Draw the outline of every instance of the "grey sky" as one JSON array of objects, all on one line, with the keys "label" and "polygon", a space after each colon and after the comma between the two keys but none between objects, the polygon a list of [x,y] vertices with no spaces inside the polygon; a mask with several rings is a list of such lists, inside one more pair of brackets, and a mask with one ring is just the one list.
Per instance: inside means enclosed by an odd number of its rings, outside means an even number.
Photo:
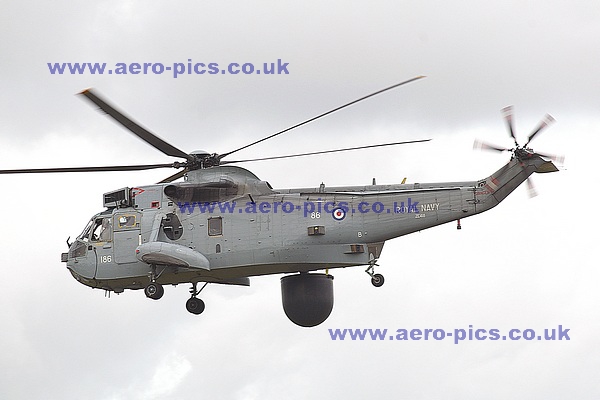
[{"label": "grey sky", "polygon": [[[539,196],[528,201],[525,186],[492,211],[463,221],[462,231],[449,224],[387,242],[377,270],[386,276],[386,285],[376,290],[360,268],[334,271],[336,301],[331,317],[322,325],[308,330],[291,324],[281,309],[279,276],[253,278],[251,288],[209,286],[202,294],[208,309],[199,317],[186,312],[187,285],[165,288],[165,297],[156,303],[133,291],[110,297],[77,283],[58,260],[68,236],[75,237],[93,214],[102,209],[102,194],[113,189],[157,182],[173,171],[39,176],[2,176],[0,262],[5,273],[0,282],[0,398],[173,399],[187,397],[241,399],[370,398],[599,398],[597,372],[600,368],[598,296],[596,181],[594,165],[600,127],[600,6],[592,1],[445,2],[441,1],[307,2],[183,2],[99,1],[74,5],[65,1],[47,3],[0,0],[0,168],[102,165],[172,161],[118,126],[74,93],[92,86],[148,128],[181,149],[226,152],[386,86],[421,74],[429,77],[377,97],[237,154],[247,158],[423,138],[435,139],[430,143],[304,159],[252,163],[244,166],[277,188],[370,183],[374,176],[379,183],[468,180],[488,176],[508,160],[507,155],[471,151],[474,138],[511,146],[499,109],[514,103],[517,132],[522,142],[546,112],[558,121],[531,144],[537,150],[567,155],[560,173],[533,176]],[[466,341],[455,346],[451,341],[331,341],[327,328],[485,328],[542,330],[560,325],[570,329],[571,341]],[[175,79],[168,75],[50,75],[47,62],[168,63],[193,62],[288,62],[290,75],[185,75]]]}]

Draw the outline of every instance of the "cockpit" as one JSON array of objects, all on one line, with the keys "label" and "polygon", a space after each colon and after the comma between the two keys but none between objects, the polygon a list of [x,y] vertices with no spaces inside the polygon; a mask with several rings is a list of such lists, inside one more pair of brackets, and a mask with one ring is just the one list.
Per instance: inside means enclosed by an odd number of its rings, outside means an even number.
[{"label": "cockpit", "polygon": [[72,245],[71,243],[67,257],[67,259],[63,259],[63,261],[82,257],[86,255],[88,249],[88,245],[95,243],[108,242],[112,241],[112,216],[109,214],[104,215],[100,214],[96,214],[88,223],[80,235],[78,235],[77,239]]},{"label": "cockpit", "polygon": [[107,215],[98,214],[90,220],[81,234],[77,236],[77,240],[81,240],[83,242],[107,242],[111,241],[112,235],[112,215],[109,214]]},{"label": "cockpit", "polygon": [[89,221],[82,233],[76,239],[86,242],[92,241],[93,242],[104,242],[111,241],[112,236],[111,215],[101,216],[103,215],[97,215]]}]

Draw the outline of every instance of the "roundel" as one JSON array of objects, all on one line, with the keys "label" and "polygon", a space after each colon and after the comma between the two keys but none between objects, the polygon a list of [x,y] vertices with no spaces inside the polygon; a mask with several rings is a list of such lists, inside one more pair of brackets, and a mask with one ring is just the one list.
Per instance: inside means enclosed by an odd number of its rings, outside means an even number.
[{"label": "roundel", "polygon": [[332,215],[335,221],[340,221],[344,219],[346,215],[346,211],[343,209],[338,207],[333,210]]}]

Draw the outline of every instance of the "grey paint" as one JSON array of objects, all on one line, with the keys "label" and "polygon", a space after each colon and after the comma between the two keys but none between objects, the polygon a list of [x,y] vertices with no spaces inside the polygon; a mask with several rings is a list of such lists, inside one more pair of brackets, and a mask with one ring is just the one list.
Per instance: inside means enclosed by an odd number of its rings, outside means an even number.
[{"label": "grey paint", "polygon": [[[234,279],[261,275],[299,272],[367,265],[376,261],[385,241],[480,213],[495,207],[534,172],[551,172],[556,170],[555,166],[529,150],[519,149],[507,164],[489,176],[479,180],[458,182],[311,188],[273,190],[267,182],[262,181],[249,171],[238,167],[222,166],[189,172],[186,183],[143,186],[132,189],[134,203],[130,207],[109,209],[101,215],[114,215],[112,241],[95,241],[81,238],[71,246],[71,250],[84,240],[91,250],[82,257],[68,257],[67,266],[81,282],[90,286],[120,292],[126,289],[138,289],[148,284],[153,275],[161,284],[176,284],[188,282],[239,282]],[[233,182],[239,190],[236,196],[227,199],[229,205],[237,203],[233,212],[223,212],[216,206],[212,213],[200,213],[196,204],[193,210],[163,193],[167,185],[203,189],[209,182]],[[176,214],[184,231],[178,240],[170,240],[161,228],[167,213]],[[303,213],[304,202],[329,204],[328,212],[311,215]],[[123,215],[135,215],[139,223],[127,229],[119,228],[118,218]],[[384,212],[359,212],[362,202],[379,203],[385,206]],[[334,205],[346,204],[348,211],[343,219],[336,221],[331,212]],[[222,234],[209,235],[209,218],[220,218]],[[260,204],[295,205],[293,213],[266,207],[260,212]],[[254,204],[257,208],[256,214],[245,211]]]}]

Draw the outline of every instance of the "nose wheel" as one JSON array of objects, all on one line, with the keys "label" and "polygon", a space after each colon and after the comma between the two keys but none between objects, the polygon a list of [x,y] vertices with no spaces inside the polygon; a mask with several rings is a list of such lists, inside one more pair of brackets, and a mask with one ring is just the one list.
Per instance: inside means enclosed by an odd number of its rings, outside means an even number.
[{"label": "nose wheel", "polygon": [[190,289],[191,298],[186,301],[186,307],[187,311],[193,314],[198,315],[202,313],[205,309],[205,304],[203,300],[197,298],[197,295],[206,287],[208,283],[205,283],[200,290],[197,290],[197,284],[195,281]]}]

